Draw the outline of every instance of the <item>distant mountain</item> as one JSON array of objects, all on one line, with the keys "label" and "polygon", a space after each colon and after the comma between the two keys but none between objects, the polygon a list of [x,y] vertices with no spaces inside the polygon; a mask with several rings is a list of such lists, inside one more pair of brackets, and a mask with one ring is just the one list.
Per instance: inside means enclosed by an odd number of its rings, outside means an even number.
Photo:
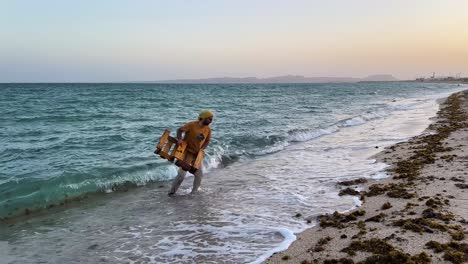
[{"label": "distant mountain", "polygon": [[363,78],[339,77],[306,77],[299,75],[290,75],[270,77],[266,78],[248,77],[241,78],[227,77],[212,78],[196,79],[179,79],[173,80],[153,81],[150,83],[225,83],[229,84],[244,83],[328,83],[335,82],[339,83],[350,82],[364,82],[387,81],[399,81],[391,75],[385,74],[381,74],[379,75],[373,75]]},{"label": "distant mountain", "polygon": [[367,77],[362,79],[361,81],[399,81],[398,79],[391,75],[387,74],[380,74],[378,75],[371,75]]}]

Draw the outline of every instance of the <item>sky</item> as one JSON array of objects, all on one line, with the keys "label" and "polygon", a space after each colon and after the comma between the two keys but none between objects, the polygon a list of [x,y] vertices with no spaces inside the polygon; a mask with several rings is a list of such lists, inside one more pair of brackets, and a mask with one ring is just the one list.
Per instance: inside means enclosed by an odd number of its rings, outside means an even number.
[{"label": "sky", "polygon": [[433,74],[468,76],[468,0],[305,0],[98,0],[0,0],[0,82],[101,82],[142,81],[220,77],[266,77],[291,74],[312,77],[363,77],[374,74],[391,74],[400,79],[412,79]]}]

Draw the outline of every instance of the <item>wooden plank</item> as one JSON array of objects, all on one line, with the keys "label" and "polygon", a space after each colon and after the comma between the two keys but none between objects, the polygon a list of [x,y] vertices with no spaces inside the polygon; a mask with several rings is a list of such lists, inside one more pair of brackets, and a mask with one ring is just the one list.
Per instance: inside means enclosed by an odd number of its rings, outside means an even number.
[{"label": "wooden plank", "polygon": [[161,151],[167,154],[169,154],[171,148],[173,144],[173,143],[168,141],[164,147],[165,148]]},{"label": "wooden plank", "polygon": [[178,140],[170,136],[170,131],[166,129],[160,139],[156,147],[155,153],[160,155],[162,159],[166,159],[172,162],[177,159],[176,165],[180,167],[184,170],[194,173],[201,167],[204,155],[204,151],[202,150],[197,153],[193,153],[187,150],[187,144],[184,140],[181,145],[177,145]]},{"label": "wooden plank", "polygon": [[164,152],[161,151],[159,154],[162,158],[167,159],[171,158],[170,157],[170,155],[168,153]]},{"label": "wooden plank", "polygon": [[163,134],[159,140],[159,143],[157,144],[156,149],[162,149],[166,142],[170,134],[170,131],[166,129]]},{"label": "wooden plank", "polygon": [[181,145],[176,146],[171,154],[174,158],[179,160],[183,160],[183,156],[184,157],[187,145],[187,144],[184,140]]},{"label": "wooden plank", "polygon": [[192,152],[186,151],[186,154],[184,160],[185,162],[191,165],[194,159],[194,154]]},{"label": "wooden plank", "polygon": [[192,167],[193,167],[198,170],[202,165],[202,163],[204,156],[205,153],[204,150],[200,150],[198,153],[196,158],[192,165]]}]

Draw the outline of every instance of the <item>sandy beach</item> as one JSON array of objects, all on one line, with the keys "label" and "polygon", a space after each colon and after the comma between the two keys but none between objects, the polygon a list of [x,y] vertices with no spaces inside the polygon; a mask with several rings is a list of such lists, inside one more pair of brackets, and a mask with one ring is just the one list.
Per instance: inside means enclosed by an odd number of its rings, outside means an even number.
[{"label": "sandy beach", "polygon": [[[265,263],[446,263],[464,263],[468,261],[468,246],[466,239],[468,212],[467,192],[468,184],[468,91],[452,94],[441,105],[437,116],[424,133],[406,142],[393,145],[377,155],[376,159],[390,165],[388,172],[390,177],[377,181],[368,181],[364,179],[339,183],[340,195],[354,195],[360,197],[363,202],[362,206],[353,211],[341,214],[337,212],[329,215],[322,215],[318,217],[316,226],[299,234],[296,240],[286,251],[274,254]],[[356,188],[364,190],[359,192]]]}]

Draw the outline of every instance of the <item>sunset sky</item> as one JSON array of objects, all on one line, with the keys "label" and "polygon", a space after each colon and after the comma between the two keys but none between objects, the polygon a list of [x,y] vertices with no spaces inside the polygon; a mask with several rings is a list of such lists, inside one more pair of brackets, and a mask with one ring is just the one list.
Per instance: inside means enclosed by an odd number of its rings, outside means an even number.
[{"label": "sunset sky", "polygon": [[271,0],[169,0],[165,1],[149,0],[82,0],[78,1],[50,0],[0,0],[0,82],[76,82],[143,81],[188,78],[220,77],[224,76],[239,77],[253,76],[262,77],[291,74],[312,77],[330,76],[357,77],[385,73],[401,79],[427,76],[433,72],[439,75],[468,75],[468,0],[394,0],[390,1],[370,0],[331,0],[327,1]]}]

